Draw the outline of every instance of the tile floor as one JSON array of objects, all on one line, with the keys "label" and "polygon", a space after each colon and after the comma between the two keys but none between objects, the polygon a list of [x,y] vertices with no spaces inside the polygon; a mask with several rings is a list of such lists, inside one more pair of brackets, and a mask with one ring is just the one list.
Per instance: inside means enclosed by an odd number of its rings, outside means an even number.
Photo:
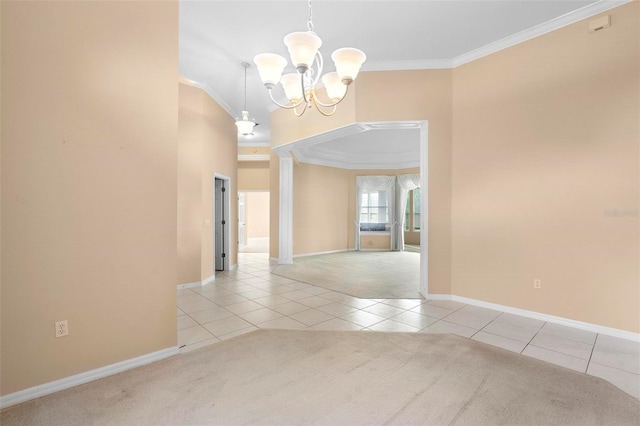
[{"label": "tile floor", "polygon": [[265,253],[241,253],[239,257],[239,268],[218,274],[214,283],[200,288],[178,290],[178,344],[183,352],[224,340],[261,328],[336,330],[368,330],[397,332],[452,333],[605,379],[640,400],[640,343],[456,302],[412,299],[362,299],[270,274],[276,264],[269,261]]}]

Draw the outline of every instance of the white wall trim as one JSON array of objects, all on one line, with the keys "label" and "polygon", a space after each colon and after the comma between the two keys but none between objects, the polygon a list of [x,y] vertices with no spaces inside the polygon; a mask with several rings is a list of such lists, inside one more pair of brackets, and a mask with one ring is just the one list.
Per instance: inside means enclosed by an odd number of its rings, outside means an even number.
[{"label": "white wall trim", "polygon": [[177,346],[155,352],[92,370],[26,389],[0,397],[0,410],[4,408],[73,387],[138,367],[173,356],[179,353]]},{"label": "white wall trim", "polygon": [[238,161],[269,161],[270,159],[270,155],[266,154],[239,154],[238,157]]},{"label": "white wall trim", "polygon": [[419,292],[425,296],[428,294],[428,257],[429,249],[428,245],[429,225],[429,187],[428,148],[429,144],[428,137],[428,121],[419,121],[420,135],[420,187],[421,194],[420,237],[420,287]]},{"label": "white wall trim", "polygon": [[293,255],[293,258],[297,258],[313,256],[320,255],[337,253],[346,252],[349,250],[347,249],[342,249],[338,250],[335,250],[319,252],[311,253],[299,254]]},{"label": "white wall trim", "polygon": [[178,290],[185,289],[193,288],[202,286],[202,282],[198,281],[199,282],[195,282],[179,284],[178,283],[177,288]]},{"label": "white wall trim", "polygon": [[449,69],[453,67],[452,59],[422,59],[420,60],[407,60],[389,61],[367,62],[363,65],[362,71],[372,72],[376,71],[405,70],[432,69]]},{"label": "white wall trim", "polygon": [[207,285],[215,281],[215,274],[208,277],[201,281],[188,283],[180,284],[178,284],[177,288],[178,290],[185,289],[200,287]]},{"label": "white wall trim", "polygon": [[397,160],[392,164],[388,161],[383,161],[379,163],[374,162],[364,163],[358,163],[336,159],[322,158],[322,159],[311,157],[296,149],[295,154],[299,161],[304,163],[322,166],[353,170],[372,170],[376,169],[387,170],[392,170],[419,167],[419,160],[413,159],[405,161]]},{"label": "white wall trim", "polygon": [[631,332],[624,330],[584,322],[523,309],[493,303],[454,295],[440,294],[429,294],[426,298],[432,300],[450,300],[476,306],[490,309],[521,316],[566,326],[633,341],[640,342],[640,334]]},{"label": "white wall trim", "polygon": [[267,141],[253,141],[247,140],[249,141],[238,141],[238,147],[248,148],[257,147],[271,147],[271,143]]}]

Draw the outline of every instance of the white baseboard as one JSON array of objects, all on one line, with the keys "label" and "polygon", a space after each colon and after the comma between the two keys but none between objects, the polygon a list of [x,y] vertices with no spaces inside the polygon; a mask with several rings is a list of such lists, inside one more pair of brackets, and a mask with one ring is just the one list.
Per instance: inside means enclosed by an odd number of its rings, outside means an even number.
[{"label": "white baseboard", "polygon": [[640,334],[614,328],[574,320],[570,319],[518,308],[483,301],[454,295],[440,294],[428,294],[426,299],[437,300],[450,300],[476,306],[504,312],[525,317],[539,320],[575,328],[624,339],[633,341],[640,342]]},{"label": "white baseboard", "polygon": [[176,346],[120,362],[96,369],[26,389],[0,397],[0,409],[15,405],[27,401],[99,379],[170,357],[179,354],[178,347]]},{"label": "white baseboard", "polygon": [[297,258],[304,257],[320,255],[337,253],[344,252],[348,251],[348,249],[339,249],[341,250],[336,250],[320,252],[310,253],[301,254],[293,255],[293,258]]},{"label": "white baseboard", "polygon": [[197,282],[188,283],[180,284],[177,287],[178,290],[185,289],[200,287],[211,283],[215,281],[215,274],[214,274],[210,276],[201,281]]},{"label": "white baseboard", "polygon": [[178,290],[199,287],[203,284],[200,282],[190,282],[192,283],[188,283],[178,284],[177,287]]}]

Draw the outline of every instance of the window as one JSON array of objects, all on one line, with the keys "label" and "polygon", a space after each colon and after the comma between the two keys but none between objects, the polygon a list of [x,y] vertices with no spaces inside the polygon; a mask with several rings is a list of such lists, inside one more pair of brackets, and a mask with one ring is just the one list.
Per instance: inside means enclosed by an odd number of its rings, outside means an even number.
[{"label": "window", "polygon": [[363,191],[362,193],[360,215],[360,224],[361,231],[368,231],[372,230],[379,231],[384,231],[388,222],[389,214],[387,191]]},{"label": "window", "polygon": [[410,227],[410,216],[412,200],[412,192],[414,191],[410,191],[408,196],[407,197],[405,212],[404,223],[404,231],[409,231]]},{"label": "window", "polygon": [[420,188],[417,188],[412,191],[413,221],[413,231],[420,231],[420,217],[421,199],[421,195]]},{"label": "window", "polygon": [[420,188],[416,188],[408,192],[404,222],[404,231],[420,231],[420,215],[421,197]]}]

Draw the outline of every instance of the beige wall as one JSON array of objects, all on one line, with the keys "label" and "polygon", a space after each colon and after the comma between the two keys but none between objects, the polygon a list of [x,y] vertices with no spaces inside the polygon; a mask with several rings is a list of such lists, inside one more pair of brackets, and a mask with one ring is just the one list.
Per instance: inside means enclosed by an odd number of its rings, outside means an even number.
[{"label": "beige wall", "polygon": [[202,109],[203,93],[200,89],[184,84],[179,84],[179,136],[178,141],[177,216],[178,221],[177,234],[178,278],[177,283],[189,283],[201,281],[201,237],[204,224],[202,209],[202,170],[203,142]]},{"label": "beige wall", "polygon": [[[333,116],[327,117],[320,114],[315,108],[307,110],[301,117],[296,117],[291,110],[279,109],[272,112],[271,117],[271,146],[274,147],[308,137],[312,135],[318,134],[356,122],[356,98],[358,82],[357,81],[350,86],[346,97],[340,104]],[[323,88],[320,92],[320,99],[326,99]],[[360,75],[357,80],[361,79]]]},{"label": "beige wall", "polygon": [[293,198],[293,254],[296,255],[338,250],[346,250],[348,246],[348,238],[349,170],[300,163],[294,165],[293,176],[294,193]]},{"label": "beige wall", "polygon": [[391,239],[390,235],[378,235],[366,233],[363,233],[360,238],[361,242],[361,250],[365,251],[368,250],[390,250],[391,246]]},{"label": "beige wall", "polygon": [[270,155],[271,153],[271,148],[269,147],[251,147],[241,146],[243,147],[238,147],[238,155]]},{"label": "beige wall", "polygon": [[[228,189],[231,209],[229,223],[233,225],[237,223],[237,137],[234,119],[202,90],[180,82],[178,165],[178,283],[189,283],[204,280],[214,274],[213,251],[213,188],[214,174],[218,173],[230,178],[231,185]],[[237,263],[237,226],[230,226],[229,262],[231,266]]]},{"label": "beige wall", "polygon": [[[607,209],[639,209],[640,26],[638,1],[610,11],[612,27],[596,33],[588,33],[586,20],[454,69],[453,216],[453,260],[452,293],[459,295],[635,332],[640,332],[639,220],[637,216],[606,217]],[[533,289],[534,278],[542,279],[542,289]]]},{"label": "beige wall", "polygon": [[[270,161],[240,161],[238,164],[238,189],[241,191],[270,191]],[[276,159],[276,165],[278,162]]]},{"label": "beige wall", "polygon": [[[50,2],[2,2],[2,100],[2,231],[1,382],[3,395],[150,353],[176,345],[176,194],[178,75],[178,2]],[[54,321],[69,320],[69,337],[54,338]]]},{"label": "beige wall", "polygon": [[269,237],[269,215],[270,201],[269,192],[245,192],[245,208],[247,236],[249,238],[262,238]]}]

